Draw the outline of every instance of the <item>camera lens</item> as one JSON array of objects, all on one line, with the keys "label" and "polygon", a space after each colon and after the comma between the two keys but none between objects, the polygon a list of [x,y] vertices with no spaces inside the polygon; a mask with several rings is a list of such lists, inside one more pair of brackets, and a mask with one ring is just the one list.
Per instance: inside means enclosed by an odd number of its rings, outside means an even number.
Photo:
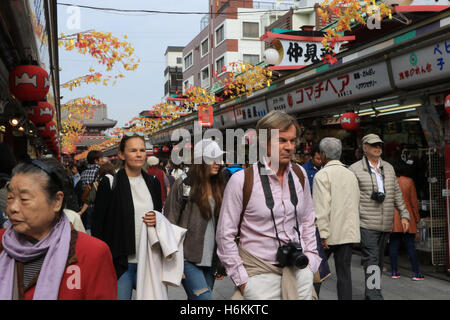
[{"label": "camera lens", "polygon": [[309,261],[309,260],[305,254],[301,253],[296,255],[293,258],[294,266],[298,268],[299,269],[303,269],[308,265]]}]

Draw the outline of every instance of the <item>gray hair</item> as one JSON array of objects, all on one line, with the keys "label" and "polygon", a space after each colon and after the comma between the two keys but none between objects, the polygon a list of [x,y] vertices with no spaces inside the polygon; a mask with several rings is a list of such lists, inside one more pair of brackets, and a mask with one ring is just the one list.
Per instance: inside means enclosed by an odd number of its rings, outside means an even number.
[{"label": "gray hair", "polygon": [[342,144],[340,140],[332,137],[326,137],[321,140],[319,146],[320,151],[325,153],[327,159],[332,160],[339,160],[341,156],[342,152]]}]

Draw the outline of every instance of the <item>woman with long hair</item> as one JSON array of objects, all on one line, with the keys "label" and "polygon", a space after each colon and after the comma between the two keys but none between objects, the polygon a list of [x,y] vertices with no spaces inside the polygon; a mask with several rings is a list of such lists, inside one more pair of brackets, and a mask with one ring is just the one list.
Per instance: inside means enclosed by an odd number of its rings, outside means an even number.
[{"label": "woman with long hair", "polygon": [[216,253],[216,245],[215,236],[218,218],[222,202],[225,183],[221,170],[223,152],[217,143],[212,140],[204,139],[197,143],[194,149],[194,162],[187,174],[186,178],[180,178],[175,181],[164,206],[164,214],[170,222],[188,230],[184,243],[184,274],[182,283],[189,300],[211,300],[215,278],[221,279],[224,273]]},{"label": "woman with long hair", "polygon": [[118,300],[131,300],[132,290],[136,288],[137,268],[137,255],[139,248],[141,226],[142,222],[151,227],[156,225],[156,217],[153,210],[162,211],[160,183],[156,178],[147,174],[143,169],[146,161],[146,155],[145,140],[143,134],[129,132],[124,135],[119,145],[119,157],[124,163],[124,168],[118,171],[111,184],[109,179],[102,179],[99,184],[95,200],[92,229],[92,235],[103,240],[109,245],[113,258],[118,280]]}]

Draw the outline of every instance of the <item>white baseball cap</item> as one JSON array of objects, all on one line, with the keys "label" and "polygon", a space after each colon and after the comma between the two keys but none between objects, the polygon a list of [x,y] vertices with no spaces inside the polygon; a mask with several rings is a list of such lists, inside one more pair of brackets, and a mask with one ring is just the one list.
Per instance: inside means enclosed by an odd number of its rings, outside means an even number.
[{"label": "white baseball cap", "polygon": [[209,139],[203,139],[201,140],[195,144],[194,151],[194,159],[201,159],[202,157],[206,160],[210,160],[210,161],[219,159],[221,163],[222,161],[222,155],[227,152],[222,150],[216,141]]}]

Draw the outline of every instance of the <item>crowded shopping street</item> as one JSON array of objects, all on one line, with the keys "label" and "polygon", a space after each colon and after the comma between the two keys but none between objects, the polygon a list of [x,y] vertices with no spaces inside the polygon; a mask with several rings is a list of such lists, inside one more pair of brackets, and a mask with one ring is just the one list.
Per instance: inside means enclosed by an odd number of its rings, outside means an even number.
[{"label": "crowded shopping street", "polygon": [[[285,312],[297,310],[297,305],[274,300],[310,300],[320,302],[336,300],[434,301],[450,299],[450,0],[270,0],[110,1],[2,0],[0,4],[0,300],[158,300],[168,304],[150,306],[166,310],[168,319],[207,317],[217,319],[253,315],[270,320]],[[214,304],[189,302],[211,300]]]}]

